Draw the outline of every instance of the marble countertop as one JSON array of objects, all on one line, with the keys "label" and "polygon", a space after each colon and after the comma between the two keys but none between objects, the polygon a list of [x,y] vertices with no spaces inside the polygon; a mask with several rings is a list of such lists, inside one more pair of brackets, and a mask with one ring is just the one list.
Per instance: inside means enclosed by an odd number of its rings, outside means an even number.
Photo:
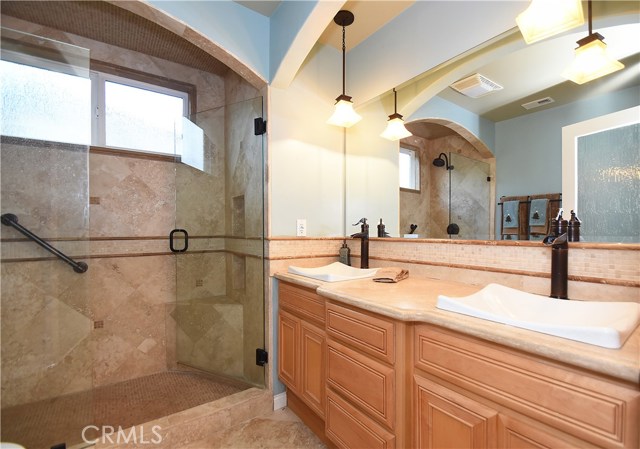
[{"label": "marble countertop", "polygon": [[438,309],[436,307],[437,295],[442,294],[449,296],[467,296],[478,291],[483,287],[449,281],[411,277],[398,283],[377,283],[369,279],[329,283],[287,273],[276,273],[275,278],[316,290],[321,296],[402,321],[422,322],[436,325],[574,366],[590,370],[636,384],[640,384],[640,327],[636,329],[621,349],[610,349],[531,331]]}]

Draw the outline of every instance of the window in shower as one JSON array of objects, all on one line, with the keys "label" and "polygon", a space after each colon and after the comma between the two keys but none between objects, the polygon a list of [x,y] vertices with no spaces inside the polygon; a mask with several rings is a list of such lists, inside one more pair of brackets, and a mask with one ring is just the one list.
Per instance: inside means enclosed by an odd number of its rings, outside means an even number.
[{"label": "window in shower", "polygon": [[[2,87],[1,103],[3,114],[0,131],[3,135],[47,141],[81,144],[174,155],[185,154],[186,163],[201,169],[203,165],[201,148],[202,130],[188,125],[186,118],[189,114],[191,90],[187,87],[182,90],[98,71],[92,71],[66,63],[27,54],[5,51],[0,62],[0,83]],[[22,120],[24,116],[30,116],[30,121]]]},{"label": "window in shower", "polygon": [[412,149],[404,147],[400,147],[399,158],[399,184],[400,188],[412,190],[420,190],[420,168],[419,157],[416,151]]},{"label": "window in shower", "polygon": [[167,154],[179,154],[182,146],[175,143],[183,135],[183,118],[188,115],[189,97],[188,93],[113,75],[97,72],[92,72],[95,119],[93,137],[94,145]]},{"label": "window in shower", "polygon": [[86,77],[88,73],[79,69],[75,74],[72,66],[26,55],[12,55],[7,51],[0,62],[0,74],[2,119],[0,125],[1,135],[31,139],[78,144],[89,144],[91,139],[90,110],[86,107],[90,102],[90,80]]}]

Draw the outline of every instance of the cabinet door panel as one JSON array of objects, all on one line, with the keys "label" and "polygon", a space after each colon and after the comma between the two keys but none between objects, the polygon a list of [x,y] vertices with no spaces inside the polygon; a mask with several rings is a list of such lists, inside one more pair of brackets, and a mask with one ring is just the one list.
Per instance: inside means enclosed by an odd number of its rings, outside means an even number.
[{"label": "cabinet door panel", "polygon": [[465,449],[492,449],[497,447],[496,429],[497,423],[497,412],[492,409],[425,379],[416,376],[414,380],[415,408],[414,424],[416,424],[415,439],[417,448],[434,449],[450,448]]},{"label": "cabinet door panel", "polygon": [[300,320],[284,311],[280,311],[278,323],[279,336],[278,345],[278,374],[280,379],[287,387],[295,392],[299,392],[300,380],[300,350],[299,346],[300,338]]},{"label": "cabinet door panel", "polygon": [[322,417],[325,415],[325,379],[326,375],[325,370],[325,358],[324,354],[326,343],[324,331],[302,320],[301,325],[301,396],[306,402],[316,413]]}]

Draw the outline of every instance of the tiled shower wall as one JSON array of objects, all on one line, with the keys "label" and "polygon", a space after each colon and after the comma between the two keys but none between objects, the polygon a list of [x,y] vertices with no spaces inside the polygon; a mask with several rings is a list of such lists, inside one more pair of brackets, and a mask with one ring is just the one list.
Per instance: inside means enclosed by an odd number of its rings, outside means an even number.
[{"label": "tiled shower wall", "polygon": [[[59,237],[64,239],[52,242],[63,251],[88,263],[89,272],[79,275],[30,242],[6,240],[20,235],[3,228],[2,299],[2,407],[29,402],[174,368],[177,360],[175,342],[177,338],[185,345],[181,362],[220,372],[228,368],[230,376],[243,374],[253,383],[261,383],[265,373],[253,361],[255,348],[263,344],[262,282],[261,241],[261,228],[254,234],[255,223],[262,223],[262,193],[245,193],[248,184],[262,181],[262,157],[244,108],[217,108],[199,125],[224,130],[224,126],[243,126],[242,131],[208,132],[210,172],[203,184],[202,173],[167,159],[121,154],[94,148],[89,156],[74,157],[74,165],[69,162],[70,147],[56,144],[46,145],[45,156],[37,153],[42,142],[13,146],[2,143],[2,180],[18,177],[15,190],[3,188],[3,211],[19,214],[21,222],[45,238]],[[11,27],[92,48],[92,55],[106,61],[197,85],[199,111],[252,98],[261,94],[232,72],[222,77],[12,19]],[[176,188],[178,192],[179,214],[193,229],[189,257],[169,254],[167,235],[176,225]],[[232,198],[244,196],[244,210],[235,213],[243,217],[245,232],[231,235]],[[188,314],[198,310],[198,320],[177,323],[176,295],[178,291]],[[52,221],[67,234],[50,233],[38,224]],[[61,183],[52,182],[51,174],[58,161]],[[245,347],[253,347],[250,355],[238,361],[237,354]],[[90,181],[90,185],[69,186],[69,179]],[[90,210],[65,204],[73,197]],[[250,329],[249,338],[243,338],[243,329]],[[225,147],[234,148],[227,159]],[[176,284],[176,269],[183,273]]]},{"label": "tiled shower wall", "polygon": [[[411,224],[418,224],[416,232],[423,238],[448,238],[447,227],[449,223],[449,172],[443,167],[436,167],[431,163],[441,153],[452,153],[488,164],[490,177],[495,180],[495,160],[483,158],[470,142],[457,135],[452,135],[429,140],[416,138],[412,146],[418,151],[420,162],[420,191],[400,190],[400,234],[409,234]],[[469,175],[469,180],[474,179],[472,171],[480,169],[468,160],[465,166],[457,166],[453,175],[459,178],[454,180],[451,203],[453,204],[451,220],[460,226],[461,236],[466,239],[477,238],[486,239],[493,235],[490,219],[493,215],[486,209],[495,189],[495,182],[489,182],[480,189],[474,183],[466,181],[465,176]],[[455,161],[450,160],[450,164],[456,166]],[[459,157],[459,163],[464,161]]]}]

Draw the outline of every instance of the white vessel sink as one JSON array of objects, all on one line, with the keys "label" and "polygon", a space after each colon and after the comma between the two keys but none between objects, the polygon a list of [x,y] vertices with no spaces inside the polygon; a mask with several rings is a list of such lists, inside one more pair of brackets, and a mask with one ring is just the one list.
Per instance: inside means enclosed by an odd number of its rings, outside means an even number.
[{"label": "white vessel sink", "polygon": [[321,267],[309,268],[289,266],[288,271],[290,273],[305,276],[311,278],[328,282],[333,282],[360,279],[374,276],[378,269],[361,269],[349,266],[339,262],[335,262]]},{"label": "white vessel sink", "polygon": [[497,284],[490,284],[471,296],[457,298],[440,295],[437,301],[438,308],[479,318],[569,339],[604,347],[616,349],[621,347],[640,322],[640,304],[633,302],[610,302],[561,300],[524,292]]}]

